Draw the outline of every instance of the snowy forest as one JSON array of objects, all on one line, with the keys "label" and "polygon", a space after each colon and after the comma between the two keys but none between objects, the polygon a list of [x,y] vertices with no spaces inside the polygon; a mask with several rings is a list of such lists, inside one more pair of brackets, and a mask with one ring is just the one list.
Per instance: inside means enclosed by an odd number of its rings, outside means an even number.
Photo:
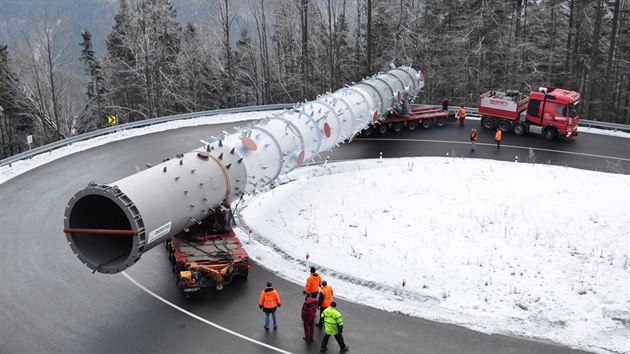
[{"label": "snowy forest", "polygon": [[630,124],[630,0],[227,0],[200,0],[205,11],[198,21],[183,23],[178,20],[178,9],[173,0],[114,0],[115,11],[108,33],[97,44],[89,26],[74,36],[64,15],[49,10],[33,13],[32,25],[24,28],[15,46],[0,43],[0,159],[27,150],[26,135],[32,135],[34,147],[107,126],[107,116],[116,116],[118,124],[178,113],[201,111],[220,108],[304,101],[388,69],[390,65],[411,65],[424,71],[427,83],[416,103],[438,104],[440,97],[450,97],[453,104],[476,107],[479,94],[492,89],[512,89],[527,92],[542,86],[561,87],[581,92],[581,118]]}]

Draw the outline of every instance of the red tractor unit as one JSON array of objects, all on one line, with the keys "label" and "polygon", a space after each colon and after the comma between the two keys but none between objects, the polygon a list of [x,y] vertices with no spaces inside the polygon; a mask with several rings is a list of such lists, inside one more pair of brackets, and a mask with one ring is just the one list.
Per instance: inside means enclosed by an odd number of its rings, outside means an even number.
[{"label": "red tractor unit", "polygon": [[547,88],[541,87],[538,92],[532,92],[527,96],[521,94],[517,91],[489,91],[480,96],[479,103],[479,113],[481,117],[481,125],[486,128],[491,129],[497,128],[504,132],[513,130],[516,135],[522,135],[529,132],[543,135],[545,139],[551,141],[557,137],[570,138],[578,135],[580,93],[558,88]]},{"label": "red tractor unit", "polygon": [[218,290],[222,290],[224,285],[229,283],[237,277],[247,278],[251,263],[247,253],[231,227],[231,211],[221,206],[221,210],[205,218],[201,223],[183,231],[166,242],[166,246],[175,276],[177,285],[186,296],[200,291],[209,287],[214,287]]}]

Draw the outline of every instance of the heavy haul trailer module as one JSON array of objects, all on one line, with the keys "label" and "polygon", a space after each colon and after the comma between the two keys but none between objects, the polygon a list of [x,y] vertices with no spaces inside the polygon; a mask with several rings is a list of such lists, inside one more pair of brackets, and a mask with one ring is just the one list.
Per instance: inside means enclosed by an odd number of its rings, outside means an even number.
[{"label": "heavy haul trailer module", "polygon": [[363,132],[364,135],[369,135],[373,130],[383,134],[389,130],[399,132],[405,127],[410,130],[415,130],[418,126],[427,129],[433,126],[442,127],[448,122],[453,122],[457,120],[454,112],[445,111],[434,107],[423,105],[414,105],[405,112],[405,110],[394,111],[386,116],[385,118],[373,126],[366,128]]},{"label": "heavy haul trailer module", "polygon": [[177,285],[186,296],[214,286],[217,290],[222,290],[224,285],[231,283],[236,277],[247,278],[251,263],[247,253],[231,227],[232,223],[231,212],[228,208],[221,207],[217,212],[205,218],[198,224],[184,230],[166,242],[166,246],[175,276]]}]

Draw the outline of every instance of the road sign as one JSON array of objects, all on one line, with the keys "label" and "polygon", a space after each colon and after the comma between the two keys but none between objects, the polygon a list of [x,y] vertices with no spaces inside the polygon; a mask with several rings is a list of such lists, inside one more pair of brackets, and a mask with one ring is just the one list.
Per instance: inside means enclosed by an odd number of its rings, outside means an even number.
[{"label": "road sign", "polygon": [[115,116],[108,116],[107,119],[109,125],[116,125],[117,123],[117,116],[113,115]]},{"label": "road sign", "polygon": [[31,135],[27,135],[26,138],[27,143],[29,147],[29,150],[31,150],[32,146],[31,146],[33,142],[33,136]]}]

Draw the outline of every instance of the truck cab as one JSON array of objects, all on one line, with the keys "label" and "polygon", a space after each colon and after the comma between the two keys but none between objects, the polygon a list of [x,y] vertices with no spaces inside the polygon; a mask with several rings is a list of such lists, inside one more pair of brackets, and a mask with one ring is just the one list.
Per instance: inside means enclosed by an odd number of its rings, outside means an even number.
[{"label": "truck cab", "polygon": [[566,138],[570,138],[578,135],[577,129],[579,121],[579,112],[580,96],[577,92],[556,88],[540,88],[538,92],[532,92],[529,96],[527,109],[524,113],[525,119],[529,124],[528,131],[544,135],[547,140],[552,140],[557,136],[562,136]]}]

